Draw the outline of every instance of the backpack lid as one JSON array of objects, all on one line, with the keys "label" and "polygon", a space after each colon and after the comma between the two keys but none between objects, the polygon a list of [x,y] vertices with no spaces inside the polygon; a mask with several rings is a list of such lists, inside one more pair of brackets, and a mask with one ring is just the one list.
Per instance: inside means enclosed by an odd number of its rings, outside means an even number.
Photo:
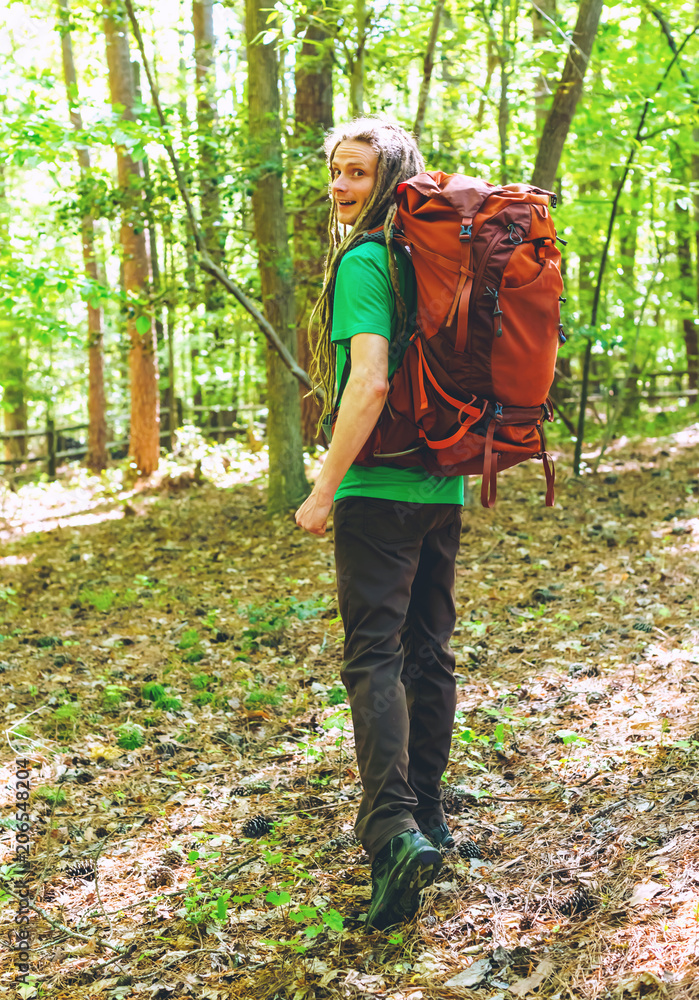
[{"label": "backpack lid", "polygon": [[395,195],[402,195],[407,188],[411,188],[426,198],[442,198],[462,217],[472,218],[489,195],[498,190],[497,186],[478,178],[457,174],[446,174],[441,171],[421,173],[399,184]]}]

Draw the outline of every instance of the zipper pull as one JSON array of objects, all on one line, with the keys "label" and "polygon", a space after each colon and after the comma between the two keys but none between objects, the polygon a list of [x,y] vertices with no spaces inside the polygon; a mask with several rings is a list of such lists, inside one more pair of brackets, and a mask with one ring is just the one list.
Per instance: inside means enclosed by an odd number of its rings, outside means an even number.
[{"label": "zipper pull", "polygon": [[499,306],[498,290],[497,289],[486,286],[485,290],[485,294],[493,298],[494,302],[493,317],[498,317],[498,328],[495,333],[495,336],[501,337],[503,333],[501,322],[502,311]]},{"label": "zipper pull", "polygon": [[567,342],[567,339],[563,332],[563,328],[560,324],[558,330],[558,335],[560,343],[563,344]]}]

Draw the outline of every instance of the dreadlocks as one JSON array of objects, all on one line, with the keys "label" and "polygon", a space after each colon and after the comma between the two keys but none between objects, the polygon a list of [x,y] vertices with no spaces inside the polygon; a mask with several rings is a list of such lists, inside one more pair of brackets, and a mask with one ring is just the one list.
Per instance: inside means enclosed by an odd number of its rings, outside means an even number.
[{"label": "dreadlocks", "polygon": [[318,333],[313,350],[312,376],[314,383],[322,389],[325,397],[321,421],[332,411],[335,389],[335,360],[331,337],[333,296],[338,268],[343,257],[357,242],[361,235],[382,224],[388,255],[389,273],[395,299],[399,333],[403,333],[407,319],[405,303],[400,293],[398,270],[391,239],[391,227],[396,214],[395,192],[398,184],[424,170],[424,162],[414,138],[399,125],[379,118],[362,117],[336,128],[327,135],[324,145],[328,167],[331,168],[335,152],[341,142],[350,140],[365,142],[378,154],[376,179],[373,190],[348,235],[341,236],[336,203],[333,198],[328,229],[330,248],[325,265],[323,290],[312,313],[309,325],[309,336],[317,319]]}]

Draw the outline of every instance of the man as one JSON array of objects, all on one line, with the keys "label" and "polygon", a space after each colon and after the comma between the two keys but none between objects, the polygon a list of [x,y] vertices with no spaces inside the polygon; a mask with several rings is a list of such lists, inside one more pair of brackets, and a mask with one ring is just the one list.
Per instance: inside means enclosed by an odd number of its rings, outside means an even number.
[{"label": "man", "polygon": [[[454,847],[441,805],[440,781],[447,765],[455,710],[454,658],[448,644],[455,622],[453,587],[463,500],[463,478],[432,478],[423,468],[365,467],[353,463],[375,425],[387,398],[390,378],[401,359],[415,311],[416,291],[411,261],[390,242],[397,184],[425,169],[414,139],[400,126],[366,117],[334,130],[325,142],[331,179],[331,249],[327,260],[324,287],[315,311],[320,330],[314,356],[316,377],[326,396],[325,417],[331,413],[338,385],[341,396],[329,451],[312,493],[295,514],[299,527],[322,536],[333,501],[338,600],[346,635],[342,678],[348,692],[363,794],[356,823],[357,834],[372,861],[372,897],[366,925],[382,929],[416,914],[421,889],[433,881],[441,865],[440,848]],[[366,240],[365,234],[383,231],[383,238]]]}]

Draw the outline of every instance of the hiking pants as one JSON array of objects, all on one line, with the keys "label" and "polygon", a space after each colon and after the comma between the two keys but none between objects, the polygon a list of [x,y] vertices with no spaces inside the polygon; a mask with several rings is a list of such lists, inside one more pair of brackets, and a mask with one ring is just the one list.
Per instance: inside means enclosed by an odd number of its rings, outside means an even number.
[{"label": "hiking pants", "polygon": [[406,503],[391,500],[347,497],[334,504],[334,529],[339,608],[345,630],[344,660],[341,675],[349,697],[363,794],[355,827],[357,835],[371,859],[394,835],[421,826],[428,830],[444,822],[440,783],[448,761],[456,703],[454,672],[455,658],[448,644],[455,625],[454,585],[455,560],[459,545],[462,509],[460,505]]}]

